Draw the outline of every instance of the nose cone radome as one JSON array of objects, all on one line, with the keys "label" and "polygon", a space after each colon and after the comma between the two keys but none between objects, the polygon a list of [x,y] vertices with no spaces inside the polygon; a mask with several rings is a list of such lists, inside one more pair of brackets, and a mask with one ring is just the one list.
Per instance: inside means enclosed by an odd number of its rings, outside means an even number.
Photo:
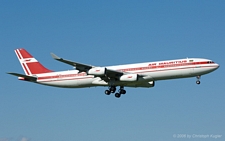
[{"label": "nose cone radome", "polygon": [[217,68],[221,67],[218,65],[220,64],[215,64],[217,65]]},{"label": "nose cone radome", "polygon": [[219,64],[215,63],[215,68],[218,69],[220,67]]},{"label": "nose cone radome", "polygon": [[213,71],[219,68],[220,67],[219,64],[215,63],[213,69]]}]

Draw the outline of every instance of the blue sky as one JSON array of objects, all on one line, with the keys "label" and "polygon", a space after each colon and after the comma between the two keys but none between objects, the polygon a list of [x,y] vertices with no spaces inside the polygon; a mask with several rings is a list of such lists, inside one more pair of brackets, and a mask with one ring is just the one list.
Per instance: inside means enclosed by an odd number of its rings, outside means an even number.
[{"label": "blue sky", "polygon": [[[27,1],[2,0],[0,7],[0,43],[1,51],[0,60],[2,65],[1,69],[0,110],[0,141],[47,141],[52,140],[56,141],[69,140],[97,141],[101,140],[116,141],[114,140],[145,141],[153,140],[158,141],[184,140],[179,138],[174,138],[173,135],[183,134],[190,135],[222,135],[218,140],[224,140],[225,134],[225,82],[224,69],[225,23],[225,2],[221,0],[215,1],[110,1]],[[24,73],[13,50],[21,47],[25,48],[43,64],[50,69],[58,71],[72,69],[72,67],[53,60],[49,53],[53,52],[65,58],[76,61],[99,66],[133,63],[192,57],[208,58],[220,64],[220,68],[214,72],[201,77],[201,85],[195,85],[196,78],[161,81],[156,82],[156,86],[150,89],[132,88],[126,88],[127,94],[118,99],[113,96],[107,96],[103,93],[106,88],[102,87],[81,89],[63,89],[45,86],[19,81],[14,77],[6,74],[6,72],[13,72]],[[210,137],[203,140],[215,140]],[[189,140],[199,140],[193,137]]]}]

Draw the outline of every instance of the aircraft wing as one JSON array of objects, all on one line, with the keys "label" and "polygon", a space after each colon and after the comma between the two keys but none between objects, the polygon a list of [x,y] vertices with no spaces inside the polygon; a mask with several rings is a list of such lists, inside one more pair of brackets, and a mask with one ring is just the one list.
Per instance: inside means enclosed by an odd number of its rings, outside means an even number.
[{"label": "aircraft wing", "polygon": [[80,71],[80,72],[85,71],[85,72],[90,69],[94,67],[95,66],[85,64],[72,61],[61,58],[56,55],[52,53],[51,52],[51,56],[56,60],[70,65],[76,67],[76,69]]},{"label": "aircraft wing", "polygon": [[[91,69],[97,67],[95,66],[85,64],[72,61],[64,59],[52,53],[51,52],[51,56],[56,60],[70,65],[76,67],[76,69],[80,71],[81,72],[86,72]],[[106,81],[109,81],[109,79],[113,79],[118,78],[118,77],[123,75],[124,73],[121,71],[114,70],[108,69],[106,67],[106,72],[105,76],[102,76],[100,77]]]},{"label": "aircraft wing", "polygon": [[106,67],[106,72],[105,76],[100,76],[101,79],[107,82],[109,82],[111,80],[116,80],[125,73],[115,70],[107,69]]},{"label": "aircraft wing", "polygon": [[121,71],[114,70],[108,69],[106,71],[107,76],[111,77],[115,77],[122,76],[124,73]]},{"label": "aircraft wing", "polygon": [[38,78],[33,76],[29,76],[22,74],[9,72],[7,73],[9,74],[20,77],[24,78],[26,80],[30,81],[34,81],[34,83],[37,79]]}]

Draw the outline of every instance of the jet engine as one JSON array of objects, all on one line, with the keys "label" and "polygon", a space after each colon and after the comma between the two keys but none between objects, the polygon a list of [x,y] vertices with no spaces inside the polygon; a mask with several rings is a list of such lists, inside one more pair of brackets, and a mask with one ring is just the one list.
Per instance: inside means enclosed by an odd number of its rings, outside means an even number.
[{"label": "jet engine", "polygon": [[137,81],[138,79],[138,75],[136,74],[124,74],[126,75],[122,75],[119,79],[121,81]]},{"label": "jet engine", "polygon": [[87,71],[87,74],[92,75],[100,76],[105,75],[106,71],[106,68],[104,67],[97,67],[93,68]]}]

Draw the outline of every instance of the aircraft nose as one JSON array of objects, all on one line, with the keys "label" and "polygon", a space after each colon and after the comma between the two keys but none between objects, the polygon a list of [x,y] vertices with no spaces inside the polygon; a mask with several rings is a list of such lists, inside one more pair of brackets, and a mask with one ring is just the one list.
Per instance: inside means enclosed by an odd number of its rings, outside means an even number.
[{"label": "aircraft nose", "polygon": [[215,66],[213,70],[215,70],[219,68],[221,66],[219,64],[215,63]]},{"label": "aircraft nose", "polygon": [[219,68],[220,66],[220,65],[216,63],[216,68]]},{"label": "aircraft nose", "polygon": [[210,72],[217,70],[219,68],[219,64],[215,63],[213,63],[210,68]]}]

